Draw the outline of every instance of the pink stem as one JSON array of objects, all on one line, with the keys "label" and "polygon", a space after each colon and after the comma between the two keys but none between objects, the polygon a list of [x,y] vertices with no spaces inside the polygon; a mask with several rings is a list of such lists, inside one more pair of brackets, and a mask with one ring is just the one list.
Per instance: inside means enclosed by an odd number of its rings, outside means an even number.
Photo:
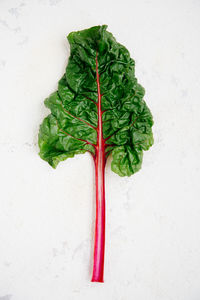
[{"label": "pink stem", "polygon": [[98,99],[98,118],[97,137],[96,154],[94,159],[95,167],[96,191],[96,220],[95,233],[94,256],[93,271],[92,282],[103,282],[104,268],[104,263],[105,241],[105,160],[105,143],[103,137],[102,115],[101,104],[101,98],[99,77],[98,68],[98,61],[96,55],[96,71],[97,77]]},{"label": "pink stem", "polygon": [[94,256],[93,272],[92,281],[95,282],[103,282],[104,268],[104,262],[105,240],[105,180],[104,182],[105,175],[104,177],[105,171],[104,173],[105,167],[105,160],[103,156],[104,155],[98,154],[95,160],[95,167],[96,189],[96,218],[95,233]]}]

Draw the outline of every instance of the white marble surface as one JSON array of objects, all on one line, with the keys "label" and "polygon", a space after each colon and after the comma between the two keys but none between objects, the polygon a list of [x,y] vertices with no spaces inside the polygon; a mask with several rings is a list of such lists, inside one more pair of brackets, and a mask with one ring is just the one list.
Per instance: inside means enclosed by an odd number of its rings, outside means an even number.
[{"label": "white marble surface", "polygon": [[[108,1],[20,0],[0,0],[0,96],[0,157],[1,175],[0,204],[0,300],[78,300],[89,299],[104,300],[200,300],[200,294],[200,102],[200,0],[179,1],[141,0]],[[107,218],[105,274],[105,284],[90,283],[93,242],[92,238],[94,217],[94,176],[93,163],[89,155],[81,155],[60,164],[55,171],[37,156],[37,134],[39,125],[48,112],[43,103],[44,98],[57,88],[57,83],[64,71],[70,50],[65,36],[73,30],[83,29],[97,24],[108,24],[110,30],[122,44],[126,45],[136,62],[136,74],[140,83],[146,88],[146,100],[153,113],[155,121],[154,129],[155,145],[144,156],[143,169],[131,178],[121,178],[111,172],[109,161],[106,172]]]}]

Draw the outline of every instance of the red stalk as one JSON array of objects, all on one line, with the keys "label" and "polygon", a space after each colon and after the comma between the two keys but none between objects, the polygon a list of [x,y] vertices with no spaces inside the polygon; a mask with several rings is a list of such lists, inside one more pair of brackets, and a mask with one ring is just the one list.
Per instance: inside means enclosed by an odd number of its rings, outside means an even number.
[{"label": "red stalk", "polygon": [[104,268],[104,262],[105,240],[105,165],[106,161],[105,154],[105,142],[103,138],[102,116],[101,103],[100,83],[99,80],[98,65],[97,54],[96,56],[96,74],[97,78],[96,79],[97,83],[98,95],[98,101],[97,105],[98,109],[98,116],[97,137],[96,154],[94,158],[95,168],[96,190],[96,217],[95,234],[94,251],[93,274],[91,282],[103,282]]}]

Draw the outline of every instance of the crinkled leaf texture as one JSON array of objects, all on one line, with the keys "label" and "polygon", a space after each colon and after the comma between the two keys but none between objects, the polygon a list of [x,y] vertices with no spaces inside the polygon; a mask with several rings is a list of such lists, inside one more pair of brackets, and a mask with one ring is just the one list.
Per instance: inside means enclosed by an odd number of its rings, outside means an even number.
[{"label": "crinkled leaf texture", "polygon": [[98,97],[97,81],[96,58],[98,61],[98,68],[101,96],[101,104],[103,132],[103,137],[105,144],[106,158],[112,153],[112,160],[111,167],[114,172],[121,176],[129,176],[138,171],[141,167],[143,154],[143,150],[148,150],[153,143],[152,127],[153,123],[152,114],[143,99],[145,93],[144,89],[137,81],[135,77],[135,64],[127,49],[116,41],[112,34],[106,30],[107,26],[103,25],[76,32],[71,32],[68,36],[71,51],[67,67],[65,73],[58,83],[58,90],[50,95],[45,101],[45,105],[51,110],[51,114],[46,117],[40,127],[39,136],[40,157],[48,162],[51,166],[55,168],[59,162],[64,160],[77,154],[88,152],[95,156],[97,140],[98,111],[97,107]]}]

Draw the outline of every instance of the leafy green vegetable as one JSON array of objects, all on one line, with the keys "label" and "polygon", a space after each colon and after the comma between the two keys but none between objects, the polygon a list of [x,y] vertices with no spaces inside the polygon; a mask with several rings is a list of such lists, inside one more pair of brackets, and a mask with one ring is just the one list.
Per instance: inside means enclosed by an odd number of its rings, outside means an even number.
[{"label": "leafy green vegetable", "polygon": [[130,176],[141,168],[143,154],[143,150],[148,150],[153,143],[152,125],[153,121],[151,113],[143,99],[145,91],[135,77],[135,63],[126,48],[117,42],[111,33],[106,30],[107,26],[103,25],[76,32],[71,32],[68,36],[71,51],[66,71],[58,84],[58,90],[50,95],[45,101],[45,105],[51,110],[51,114],[46,117],[40,127],[39,136],[40,157],[48,162],[54,169],[59,162],[75,155],[88,151],[94,159],[96,174],[96,203],[97,207],[93,278],[92,281],[103,282],[104,243],[105,237],[105,201],[104,174],[107,157],[112,154],[111,169],[120,176]]}]

